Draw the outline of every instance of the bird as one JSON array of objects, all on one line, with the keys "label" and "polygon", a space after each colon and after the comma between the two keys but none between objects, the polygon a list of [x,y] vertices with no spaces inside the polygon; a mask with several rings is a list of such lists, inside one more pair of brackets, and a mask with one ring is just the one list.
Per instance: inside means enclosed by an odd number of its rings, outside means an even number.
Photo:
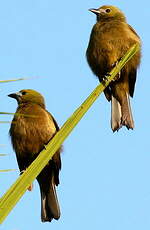
[{"label": "bird", "polygon": [[124,14],[120,9],[115,6],[109,5],[104,5],[97,9],[89,9],[92,13],[96,14],[96,23],[93,27],[91,33],[88,46],[86,51],[86,55],[87,61],[92,71],[98,78],[101,83],[105,78],[109,77],[109,73],[112,69],[120,61],[123,56],[133,45],[137,43],[140,45],[140,49],[128,63],[124,67],[113,81],[109,85],[104,91],[107,100],[111,102],[111,127],[114,132],[119,130],[122,126],[126,126],[128,130],[134,128],[134,123],[130,103],[130,96],[133,97],[135,86],[137,71],[138,66],[139,68],[141,57],[141,40],[139,36],[136,32],[127,22],[126,18]]},{"label": "bird", "polygon": [[[12,93],[8,95],[8,96],[17,100],[18,106],[10,127],[9,133],[10,135],[13,148],[15,151],[18,164],[21,174],[31,164],[45,146],[55,135],[59,130],[58,125],[54,118],[46,109],[44,98],[40,93],[34,90],[30,89],[23,89],[16,93]],[[60,156],[61,150],[61,146],[56,152],[52,158],[37,177],[37,180],[40,188],[41,198],[41,221],[44,222],[48,221],[50,222],[54,219],[58,220],[60,217],[60,209],[56,192],[56,187],[59,183],[59,172],[61,168],[61,160]],[[31,190],[32,186],[28,189]]]}]

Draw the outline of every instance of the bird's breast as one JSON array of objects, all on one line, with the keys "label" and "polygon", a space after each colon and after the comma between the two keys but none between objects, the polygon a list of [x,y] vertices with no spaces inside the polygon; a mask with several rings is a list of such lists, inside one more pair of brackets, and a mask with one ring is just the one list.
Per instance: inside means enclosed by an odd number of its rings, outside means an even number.
[{"label": "bird's breast", "polygon": [[117,21],[117,22],[96,23],[92,30],[87,51],[87,60],[93,72],[99,77],[105,74],[111,70],[113,65],[119,60],[136,41],[135,36],[126,23],[121,23]]},{"label": "bird's breast", "polygon": [[38,154],[44,147],[44,145],[48,143],[51,138],[52,138],[56,131],[56,130],[55,126],[53,122],[49,117],[47,113],[45,113],[44,116],[39,116],[30,118],[30,117],[17,116],[14,120],[11,127],[10,132],[11,137],[13,146],[15,151],[17,155],[22,155],[22,156],[27,154],[31,156]]}]

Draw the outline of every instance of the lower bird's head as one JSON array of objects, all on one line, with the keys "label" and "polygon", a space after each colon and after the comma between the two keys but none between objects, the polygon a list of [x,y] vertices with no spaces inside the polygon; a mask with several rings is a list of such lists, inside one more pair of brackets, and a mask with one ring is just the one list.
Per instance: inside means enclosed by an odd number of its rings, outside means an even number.
[{"label": "lower bird's head", "polygon": [[9,94],[8,96],[13,98],[17,100],[18,104],[27,103],[32,103],[37,104],[43,107],[45,107],[45,104],[43,96],[38,92],[34,90],[30,89],[26,89],[22,90],[16,93]]},{"label": "lower bird's head", "polygon": [[114,6],[109,5],[105,5],[97,9],[89,9],[89,11],[90,11],[95,14],[96,14],[97,18],[97,21],[112,19],[126,20],[125,19],[125,17],[122,11],[118,8]]}]

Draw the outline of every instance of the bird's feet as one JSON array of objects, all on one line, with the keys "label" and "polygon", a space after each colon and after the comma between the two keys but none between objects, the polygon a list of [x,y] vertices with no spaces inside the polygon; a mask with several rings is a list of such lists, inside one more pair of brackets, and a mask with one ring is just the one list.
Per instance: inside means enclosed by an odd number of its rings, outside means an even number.
[{"label": "bird's feet", "polygon": [[107,81],[109,79],[107,78],[111,76],[109,72],[107,73],[101,77],[101,81]]},{"label": "bird's feet", "polygon": [[33,189],[33,183],[28,187],[28,191],[32,191]]},{"label": "bird's feet", "polygon": [[[119,80],[121,76],[121,72],[120,72],[115,76],[116,77],[112,80],[115,81]],[[119,61],[116,61],[116,62],[112,64],[112,68],[116,67],[118,65]]]}]

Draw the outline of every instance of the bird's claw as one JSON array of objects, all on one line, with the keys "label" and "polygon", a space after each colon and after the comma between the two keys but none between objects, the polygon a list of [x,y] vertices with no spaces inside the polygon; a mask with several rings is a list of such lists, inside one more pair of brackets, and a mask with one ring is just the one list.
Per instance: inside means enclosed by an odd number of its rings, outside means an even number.
[{"label": "bird's claw", "polygon": [[[121,75],[121,73],[120,71],[112,81],[116,81],[120,79]],[[120,61],[116,61],[116,62],[112,64],[112,66],[113,68],[117,66],[119,62]]]},{"label": "bird's claw", "polygon": [[20,170],[20,175],[22,175],[25,171],[26,170],[22,170],[21,172]]},{"label": "bird's claw", "polygon": [[121,72],[119,72],[114,78],[112,81],[118,81],[119,80],[121,76]]},{"label": "bird's claw", "polygon": [[28,190],[28,191],[32,191],[33,189],[33,183],[29,185]]},{"label": "bird's claw", "polygon": [[102,81],[108,81],[108,77],[112,76],[111,75],[110,73],[106,73],[103,77],[102,75]]}]

